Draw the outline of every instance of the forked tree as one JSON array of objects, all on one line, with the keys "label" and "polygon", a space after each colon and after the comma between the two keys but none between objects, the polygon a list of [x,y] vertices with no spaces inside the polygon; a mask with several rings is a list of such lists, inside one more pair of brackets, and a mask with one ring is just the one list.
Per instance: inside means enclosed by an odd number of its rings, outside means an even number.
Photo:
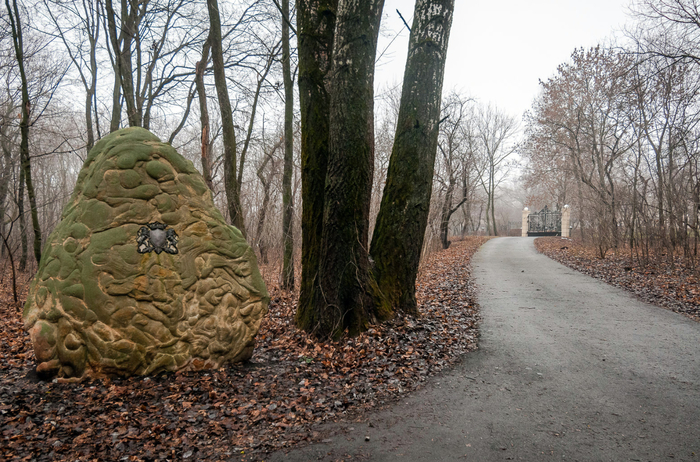
[{"label": "forked tree", "polygon": [[368,249],[369,210],[373,170],[373,81],[377,34],[383,5],[383,0],[363,2],[339,0],[336,10],[331,2],[300,0],[298,6],[300,73],[300,93],[302,113],[303,244],[301,292],[296,321],[300,327],[322,338],[359,333],[374,323],[393,317],[398,310],[415,313],[415,282],[429,206],[438,128],[445,55],[454,5],[453,0],[418,0],[411,34],[398,127],[382,206],[376,228],[372,254],[377,266],[372,267]]}]

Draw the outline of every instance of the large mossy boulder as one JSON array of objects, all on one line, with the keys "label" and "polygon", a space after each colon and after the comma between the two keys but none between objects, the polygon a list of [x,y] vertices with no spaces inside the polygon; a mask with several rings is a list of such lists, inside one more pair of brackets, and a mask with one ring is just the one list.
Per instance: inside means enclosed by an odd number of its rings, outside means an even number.
[{"label": "large mossy boulder", "polygon": [[145,129],[129,128],[110,134],[95,145],[80,172],[75,190],[64,210],[61,221],[48,239],[37,274],[31,285],[24,311],[25,326],[31,336],[40,374],[70,378],[147,374],[173,370],[210,368],[251,358],[256,333],[267,310],[269,297],[258,270],[255,256],[238,229],[228,225],[214,205],[211,194],[193,164]]}]

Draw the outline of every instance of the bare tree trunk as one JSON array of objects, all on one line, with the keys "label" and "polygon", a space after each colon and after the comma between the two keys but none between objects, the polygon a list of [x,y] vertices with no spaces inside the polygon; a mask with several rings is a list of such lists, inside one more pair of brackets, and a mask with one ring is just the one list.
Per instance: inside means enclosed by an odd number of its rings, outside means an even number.
[{"label": "bare tree trunk", "polygon": [[[10,124],[0,124],[0,143],[2,150],[2,171],[0,171],[0,233],[5,237],[5,219],[9,188],[13,172],[13,168],[11,142],[8,131]],[[8,104],[4,116],[8,121],[14,111],[13,106]],[[5,247],[2,247],[1,255],[5,257]],[[7,252],[11,252],[8,246]]]},{"label": "bare tree trunk", "polygon": [[371,294],[368,250],[369,210],[374,159],[373,118],[373,104],[374,64],[383,0],[369,0],[362,2],[354,0],[340,0],[337,12],[336,34],[334,39],[330,100],[329,158],[326,180],[319,278],[320,290],[316,292],[314,303],[318,321],[310,329],[320,338],[338,337],[347,331],[351,336],[359,333],[377,320]]},{"label": "bare tree trunk", "polygon": [[211,155],[212,145],[210,139],[210,125],[207,101],[206,90],[204,83],[204,76],[209,59],[209,54],[211,47],[211,40],[208,38],[203,45],[202,58],[196,65],[195,78],[200,110],[200,120],[202,133],[201,136],[201,155],[202,171],[203,177],[209,189],[213,191],[213,184],[211,170]]},{"label": "bare tree trunk", "polygon": [[373,234],[371,253],[375,263],[374,273],[381,296],[376,301],[381,304],[379,315],[383,318],[391,317],[398,310],[411,314],[418,313],[415,295],[415,282],[428,219],[438,135],[444,68],[455,0],[416,0],[414,18],[409,41],[409,46],[396,133],[380,210]]},{"label": "bare tree trunk", "polygon": [[[127,110],[127,116],[130,126],[142,126],[142,115],[136,106],[132,63],[132,43],[137,34],[141,16],[138,9],[138,4],[145,10],[147,2],[134,4],[128,0],[121,0],[120,30],[117,36],[116,16],[112,0],[106,0],[105,5],[108,28],[109,42],[114,53],[115,66],[118,74],[124,100]],[[112,124],[114,124],[114,108],[113,110]]]},{"label": "bare tree trunk", "polygon": [[282,52],[283,75],[285,94],[285,112],[284,131],[285,143],[284,148],[283,189],[282,193],[283,199],[283,247],[284,251],[283,260],[282,288],[291,291],[294,287],[294,268],[293,253],[294,249],[293,228],[294,205],[292,191],[293,157],[293,83],[291,73],[289,35],[289,0],[282,0]]},{"label": "bare tree trunk", "polygon": [[31,167],[29,155],[29,128],[31,104],[29,99],[28,88],[24,65],[23,40],[19,13],[16,0],[13,0],[13,7],[10,6],[9,0],[5,0],[6,5],[10,19],[16,58],[21,80],[22,108],[20,126],[21,139],[20,146],[21,168],[26,184],[31,213],[34,236],[33,246],[35,258],[38,266],[41,259],[41,245],[42,241],[41,228],[39,223],[35,192],[33,186],[31,174]]},{"label": "bare tree trunk", "polygon": [[90,73],[90,83],[85,85],[86,89],[85,114],[86,118],[86,127],[87,135],[86,152],[89,153],[95,143],[95,129],[94,125],[98,120],[93,121],[93,111],[95,111],[94,105],[96,96],[97,76],[97,60],[96,56],[97,44],[99,37],[99,14],[95,6],[85,2],[86,23],[88,28],[92,33],[88,33],[88,38],[90,45],[89,51]]},{"label": "bare tree trunk", "polygon": [[[282,146],[283,141],[279,140],[270,148],[269,153],[263,143],[263,147],[264,159],[257,169],[256,174],[260,181],[263,187],[263,200],[258,217],[254,241],[259,251],[261,260],[264,264],[268,262],[267,251],[267,245],[263,243],[262,237],[263,233],[270,201],[270,192],[273,180],[277,172],[277,168],[274,157],[274,153]],[[265,171],[268,164],[270,164],[270,170],[266,173]],[[263,140],[265,139],[264,126],[263,127]]]},{"label": "bare tree trunk", "polygon": [[487,231],[487,235],[491,236],[492,235],[491,224],[490,215],[491,205],[491,201],[490,186],[487,192],[486,209],[486,219]]},{"label": "bare tree trunk", "polygon": [[451,180],[448,186],[440,215],[440,238],[442,249],[448,249],[450,244],[449,239],[449,220],[451,215],[450,212],[454,189],[454,184]]},{"label": "bare tree trunk", "polygon": [[14,257],[12,251],[3,232],[1,235],[3,242],[3,248],[6,249],[8,257],[9,256],[12,275],[12,280],[13,300],[16,304],[18,302],[17,283],[16,271],[14,261]]},{"label": "bare tree trunk", "polygon": [[28,248],[27,229],[24,198],[25,192],[25,172],[20,165],[19,179],[18,194],[17,198],[18,214],[20,230],[21,254],[19,264],[19,271],[25,272],[28,259]]},{"label": "bare tree trunk", "polygon": [[121,121],[121,80],[118,69],[115,68],[114,77],[115,79],[113,88],[112,99],[112,111],[110,121],[110,133],[111,133],[120,129]]},{"label": "bare tree trunk", "polygon": [[218,4],[218,0],[207,0],[207,4],[210,21],[210,37],[215,84],[221,113],[224,150],[224,185],[227,196],[227,206],[232,223],[245,237],[245,227],[236,174],[236,139],[232,108],[230,102],[225,73],[222,45],[221,23]]},{"label": "bare tree trunk", "polygon": [[[459,203],[455,207],[451,207],[453,192],[449,192],[449,201],[446,199],[441,212],[441,217],[440,232],[442,247],[444,249],[448,249],[450,244],[449,239],[449,224],[452,216],[463,204],[467,202],[467,197],[465,193]],[[464,227],[462,227],[462,236],[463,234]]]},{"label": "bare tree trunk", "polygon": [[302,247],[300,293],[295,321],[299,328],[310,331],[318,324],[320,315],[313,305],[319,285],[321,244],[325,195],[325,184],[328,161],[330,96],[326,84],[331,68],[338,0],[298,0],[297,7],[298,52],[299,56],[299,85],[301,124],[302,227]]},{"label": "bare tree trunk", "polygon": [[496,225],[495,214],[495,180],[492,180],[492,187],[493,187],[492,191],[490,195],[491,206],[490,207],[491,217],[493,229],[493,234],[494,236],[498,236],[497,224]]}]

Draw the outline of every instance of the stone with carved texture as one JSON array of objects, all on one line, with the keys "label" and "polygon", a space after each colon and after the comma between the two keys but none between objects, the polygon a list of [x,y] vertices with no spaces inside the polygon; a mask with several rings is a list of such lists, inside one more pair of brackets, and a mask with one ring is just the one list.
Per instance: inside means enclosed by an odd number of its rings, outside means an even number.
[{"label": "stone with carved texture", "polygon": [[40,374],[74,379],[115,375],[154,374],[162,371],[211,368],[251,358],[255,338],[267,309],[269,297],[259,273],[255,256],[238,229],[228,225],[214,205],[211,194],[194,165],[145,129],[129,128],[110,134],[95,145],[81,170],[73,195],[64,210],[61,221],[49,238],[36,276],[31,285],[24,311],[25,326],[31,336]]}]

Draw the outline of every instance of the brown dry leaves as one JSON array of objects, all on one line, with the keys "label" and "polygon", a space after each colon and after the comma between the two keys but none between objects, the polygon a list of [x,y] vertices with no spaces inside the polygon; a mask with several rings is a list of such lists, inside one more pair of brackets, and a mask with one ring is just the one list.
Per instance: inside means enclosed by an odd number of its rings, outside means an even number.
[{"label": "brown dry leaves", "polygon": [[571,268],[632,292],[647,302],[660,305],[685,315],[700,322],[700,281],[697,272],[687,268],[682,258],[677,256],[672,263],[666,258],[655,258],[654,264],[645,266],[638,264],[631,259],[628,250],[615,255],[612,251],[608,252],[605,259],[598,258],[595,248],[583,245],[577,241],[555,237],[536,238],[535,243],[536,249],[551,258]]},{"label": "brown dry leaves", "polygon": [[422,268],[417,290],[422,317],[398,319],[374,328],[356,338],[321,344],[294,327],[295,296],[273,289],[269,317],[264,321],[252,361],[207,372],[172,374],[76,384],[46,383],[32,377],[34,362],[28,337],[22,330],[21,308],[11,303],[11,293],[3,286],[0,316],[0,459],[7,460],[233,460],[257,460],[267,452],[320,437],[313,424],[347,417],[386,404],[419,386],[425,379],[453,363],[464,353],[476,348],[478,312],[473,300],[469,264],[471,256],[486,239],[477,237],[454,243],[449,250],[434,254]]}]

